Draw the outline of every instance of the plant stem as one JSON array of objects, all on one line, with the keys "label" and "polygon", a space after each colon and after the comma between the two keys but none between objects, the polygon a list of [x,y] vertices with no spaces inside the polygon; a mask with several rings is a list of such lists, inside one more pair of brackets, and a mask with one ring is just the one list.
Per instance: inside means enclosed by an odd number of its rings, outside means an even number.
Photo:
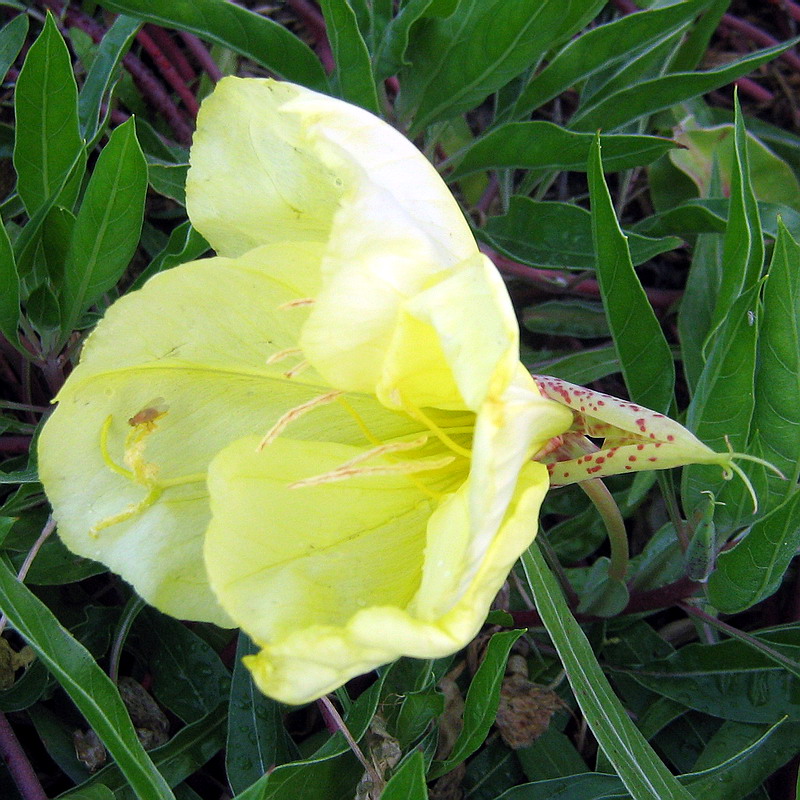
[{"label": "plant stem", "polygon": [[0,756],[6,765],[21,795],[24,800],[47,800],[47,795],[23,750],[14,732],[4,714],[0,712]]}]

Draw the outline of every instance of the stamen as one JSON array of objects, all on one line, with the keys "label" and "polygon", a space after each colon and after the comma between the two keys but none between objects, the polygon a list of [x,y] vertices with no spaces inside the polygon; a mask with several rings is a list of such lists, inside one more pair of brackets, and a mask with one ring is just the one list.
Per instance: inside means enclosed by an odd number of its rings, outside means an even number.
[{"label": "stamen", "polygon": [[343,392],[337,390],[314,398],[296,407],[291,409],[281,416],[260,442],[256,448],[256,452],[260,452],[277,438],[289,424],[298,419],[316,407],[334,402]]},{"label": "stamen", "polygon": [[283,310],[314,305],[316,301],[314,298],[306,297],[308,298],[299,298],[282,304],[277,307],[279,310]]},{"label": "stamen", "polygon": [[459,445],[454,441],[437,425],[419,409],[409,404],[403,404],[409,414],[420,421],[430,429],[439,440],[455,453],[466,458],[471,458],[471,451]]},{"label": "stamen", "polygon": [[389,465],[352,467],[342,466],[327,473],[298,481],[290,484],[288,488],[301,488],[345,480],[357,476],[368,476],[394,474],[408,475],[414,473],[439,470],[456,461],[455,456],[445,456],[438,459],[427,461],[399,462]]},{"label": "stamen", "polygon": [[285,359],[290,356],[302,353],[301,349],[297,347],[287,348],[277,352],[272,355],[266,360],[266,364],[270,365]]},{"label": "stamen", "polygon": [[294,367],[287,371],[283,373],[283,376],[288,379],[292,378],[299,374],[310,366],[308,361],[303,360]]}]

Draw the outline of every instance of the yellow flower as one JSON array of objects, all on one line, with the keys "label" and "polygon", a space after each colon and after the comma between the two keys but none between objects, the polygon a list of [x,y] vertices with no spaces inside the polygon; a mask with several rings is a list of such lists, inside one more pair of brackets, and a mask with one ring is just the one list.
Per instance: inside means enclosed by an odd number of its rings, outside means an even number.
[{"label": "yellow flower", "polygon": [[[130,582],[147,601],[172,616],[242,627],[262,649],[246,660],[261,690],[287,703],[309,702],[359,674],[401,656],[438,657],[459,650],[475,635],[512,565],[534,538],[539,507],[549,484],[547,466],[532,458],[556,438],[586,428],[587,418],[550,383],[538,387],[519,362],[517,325],[505,287],[491,264],[480,254],[462,213],[433,168],[401,134],[365,111],[294,85],[266,80],[225,78],[202,106],[191,156],[186,205],[193,224],[219,254],[164,272],[113,305],[84,346],[80,363],[67,381],[39,440],[39,470],[65,544],[78,554],[101,561]],[[679,460],[727,461],[693,439]],[[560,483],[586,478],[591,470],[576,463]],[[600,413],[592,424],[625,425]]]},{"label": "yellow flower", "polygon": [[474,636],[513,563],[535,535],[537,511],[548,486],[547,469],[530,457],[572,423],[571,411],[543,397],[518,361],[518,330],[506,290],[492,265],[480,254],[462,213],[432,167],[401,134],[361,109],[289,84],[227,78],[204,104],[192,153],[187,192],[190,219],[219,255],[170,270],[114,304],[86,343],[80,363],[58,396],[59,405],[39,439],[40,472],[65,542],[76,553],[102,561],[127,580],[153,605],[174,616],[240,626],[263,648],[248,664],[263,692],[295,704],[319,697],[355,675],[403,655],[434,657],[458,650]]}]

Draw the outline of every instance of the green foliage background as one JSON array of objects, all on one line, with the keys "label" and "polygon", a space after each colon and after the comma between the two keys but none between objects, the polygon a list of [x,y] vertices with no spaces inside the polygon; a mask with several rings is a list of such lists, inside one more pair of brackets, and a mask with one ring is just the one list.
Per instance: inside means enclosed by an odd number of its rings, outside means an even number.
[{"label": "green foliage background", "polygon": [[[49,796],[77,798],[266,798],[443,797],[448,778],[470,800],[635,798],[721,800],[788,796],[788,763],[800,753],[800,618],[792,559],[800,544],[800,190],[774,201],[775,175],[800,176],[800,137],[703,98],[787,52],[792,40],[698,70],[730,0],[646,2],[632,15],[597,0],[322,0],[327,46],[315,50],[285,24],[224,1],[103,0],[64,9],[59,2],[2,3],[8,20],[0,32],[0,68],[14,102],[0,128],[0,154],[14,183],[0,207],[0,328],[8,398],[1,401],[0,606],[7,622],[3,654],[31,645],[37,658],[24,670],[0,659],[0,709],[12,724],[0,738],[18,735]],[[761,501],[755,515],[743,482],[723,480],[717,468],[692,466],[679,475],[621,477],[608,482],[628,526],[634,551],[624,588],[610,582],[601,520],[577,488],[550,493],[538,539],[516,570],[501,611],[467,656],[426,663],[404,659],[336,693],[347,728],[379,772],[380,786],[359,785],[364,772],[341,732],[327,733],[314,708],[291,711],[258,694],[239,660],[253,648],[247,638],[204,625],[186,626],[146,607],[100,565],[71,556],[51,532],[34,458],[25,451],[89,329],[113,300],[157,272],[206,254],[208,246],[189,224],[182,206],[190,119],[164,89],[148,91],[138,50],[144,22],[201,37],[222,69],[275,75],[346,99],[380,114],[415,138],[463,203],[479,238],[508,279],[526,335],[523,359],[534,371],[600,387],[679,418],[708,445],[769,459],[787,476],[784,481],[755,463],[745,467]],[[537,740],[511,749],[493,730],[509,655],[524,643],[530,681],[556,688],[561,706]],[[146,753],[115,684],[121,669],[146,684],[170,720],[170,740]],[[725,129],[731,148],[707,159],[708,183],[702,191],[673,157],[688,118],[702,129]],[[112,758],[92,774],[73,752],[72,733],[91,725]],[[0,793],[9,798],[42,797],[36,791],[0,764]],[[195,75],[194,98],[210,91],[210,80]],[[394,759],[381,761],[379,743],[392,743]]]}]

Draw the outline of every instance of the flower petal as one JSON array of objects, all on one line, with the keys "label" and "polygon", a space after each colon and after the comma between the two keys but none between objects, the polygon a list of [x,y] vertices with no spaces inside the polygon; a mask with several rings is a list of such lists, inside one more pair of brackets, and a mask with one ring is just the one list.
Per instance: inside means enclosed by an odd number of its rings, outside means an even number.
[{"label": "flower petal", "polygon": [[[145,599],[173,616],[231,624],[208,587],[201,552],[202,538],[209,516],[204,476],[208,463],[222,447],[244,434],[265,433],[283,412],[330,390],[308,370],[290,381],[283,376],[287,363],[266,364],[269,356],[296,344],[297,332],[305,313],[302,308],[279,310],[280,305],[314,288],[301,283],[319,256],[319,248],[303,243],[256,249],[237,261],[218,258],[191,263],[156,276],[142,289],[117,301],[86,343],[81,361],[58,396],[59,406],[45,426],[39,441],[39,470],[66,545],[76,553],[102,561],[133,584]],[[167,410],[144,437],[140,459],[156,483],[173,482],[150,506],[90,534],[90,529],[123,514],[148,498],[148,487],[124,475],[126,441],[139,415],[144,419],[160,410]],[[312,425],[328,437],[364,440],[357,423],[343,408],[315,409]],[[220,287],[237,299],[235,304],[218,302]],[[109,418],[106,461],[101,449],[102,432]],[[295,434],[310,435],[299,422]],[[388,425],[397,416],[385,412]]]},{"label": "flower petal", "polygon": [[286,488],[286,482],[311,470],[329,467],[352,454],[352,448],[279,440],[261,454],[254,454],[252,439],[234,443],[213,461],[209,479],[214,517],[208,532],[206,557],[212,583],[227,611],[263,649],[245,660],[262,692],[286,703],[304,703],[329,692],[350,678],[403,655],[426,658],[448,655],[466,645],[481,627],[491,602],[518,556],[534,537],[537,511],[548,485],[546,471],[541,464],[526,463],[513,505],[470,582],[438,617],[438,609],[416,594],[424,559],[447,558],[448,544],[468,540],[468,487],[446,496],[428,521],[432,500],[401,481],[372,478],[294,490]]}]

